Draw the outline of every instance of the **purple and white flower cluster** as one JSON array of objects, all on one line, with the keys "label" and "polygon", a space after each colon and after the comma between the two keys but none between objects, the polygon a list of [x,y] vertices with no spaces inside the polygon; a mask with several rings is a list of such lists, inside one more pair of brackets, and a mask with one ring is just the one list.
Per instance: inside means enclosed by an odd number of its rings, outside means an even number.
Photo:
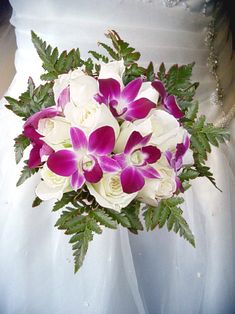
[{"label": "purple and white flower cluster", "polygon": [[175,97],[167,94],[163,83],[158,80],[147,82],[140,78],[134,80],[124,86],[122,78],[125,69],[123,61],[114,61],[106,64],[102,64],[99,77],[95,78],[86,74],[80,69],[61,75],[55,81],[54,86],[55,106],[44,109],[31,116],[24,124],[24,135],[31,140],[32,147],[28,163],[29,168],[40,167],[40,172],[42,179],[36,189],[37,196],[44,201],[53,198],[60,199],[65,192],[80,189],[85,185],[101,206],[114,209],[119,209],[125,207],[134,199],[138,199],[147,204],[156,205],[161,199],[170,197],[182,188],[178,176],[184,166],[193,163],[192,153],[190,149],[190,136],[178,120],[183,117],[183,113],[177,104]]}]

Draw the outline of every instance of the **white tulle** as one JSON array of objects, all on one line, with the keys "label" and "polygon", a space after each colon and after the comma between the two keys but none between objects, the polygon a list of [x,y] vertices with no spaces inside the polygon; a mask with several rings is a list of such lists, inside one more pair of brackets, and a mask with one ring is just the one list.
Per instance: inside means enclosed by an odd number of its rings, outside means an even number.
[{"label": "white tulle", "polygon": [[[129,233],[121,228],[117,231],[105,230],[101,236],[96,236],[91,244],[83,266],[77,274],[73,274],[72,250],[68,242],[69,238],[53,226],[60,213],[51,213],[52,202],[48,202],[36,208],[31,208],[35,189],[40,179],[37,175],[29,180],[22,186],[16,188],[15,184],[23,164],[16,166],[14,159],[13,138],[21,131],[22,121],[4,108],[5,101],[2,99],[0,115],[1,136],[0,141],[0,253],[0,313],[7,314],[25,313],[30,314],[137,314],[231,314],[235,312],[235,195],[234,162],[235,150],[232,141],[212,150],[208,163],[211,167],[218,186],[224,192],[220,192],[209,182],[203,178],[195,180],[191,189],[185,193],[184,215],[195,235],[196,250],[177,235],[164,229],[141,233],[137,236]],[[151,59],[157,68],[163,60],[167,66],[176,63],[183,64],[195,61],[194,79],[201,83],[197,95],[203,112],[211,122],[220,116],[222,110],[228,111],[234,101],[234,58],[232,58],[231,38],[228,34],[228,21],[225,15],[221,13],[217,23],[216,51],[219,57],[219,67],[218,72],[226,95],[223,108],[210,105],[210,97],[215,89],[215,82],[208,70],[207,61],[209,52],[204,42],[208,25],[213,13],[213,0],[208,5],[210,13],[206,16],[201,13],[202,0],[187,1],[193,10],[188,10],[181,4],[171,8],[166,8],[161,0],[146,1],[136,0],[104,0],[100,1],[50,0],[10,0],[14,10],[11,22],[16,28],[18,50],[15,57],[16,75],[6,95],[17,97],[26,88],[28,76],[32,76],[36,83],[40,83],[39,77],[42,72],[41,64],[30,40],[31,29],[53,46],[58,46],[60,50],[79,47],[83,56],[87,55],[87,50],[97,50],[97,41],[106,41],[103,34],[109,29],[114,29],[142,53],[141,62],[146,65]]]}]

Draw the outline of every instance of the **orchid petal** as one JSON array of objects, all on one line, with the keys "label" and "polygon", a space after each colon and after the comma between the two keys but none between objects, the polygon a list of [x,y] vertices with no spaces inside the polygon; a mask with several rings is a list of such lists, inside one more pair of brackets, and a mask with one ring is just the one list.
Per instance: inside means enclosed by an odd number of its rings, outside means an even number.
[{"label": "orchid petal", "polygon": [[97,94],[95,96],[94,94],[94,98],[99,104],[103,104],[102,103],[106,104],[106,99],[103,95]]},{"label": "orchid petal", "polygon": [[167,95],[166,90],[163,83],[159,80],[157,80],[153,82],[152,83],[153,89],[154,87],[163,99],[167,96],[165,95]]},{"label": "orchid petal", "polygon": [[161,176],[157,170],[150,166],[145,166],[147,167],[141,167],[138,169],[144,177],[152,179],[157,179],[161,178]]},{"label": "orchid petal", "polygon": [[140,144],[143,139],[143,137],[139,132],[135,131],[133,131],[130,136],[126,144],[124,151],[125,154],[129,154],[133,149],[133,148],[139,144]]},{"label": "orchid petal", "polygon": [[50,146],[45,143],[44,143],[41,148],[40,151],[40,157],[42,158],[44,156],[48,156],[54,152],[54,151]]},{"label": "orchid petal", "polygon": [[65,87],[67,88],[63,89],[59,96],[57,100],[57,105],[58,109],[61,108],[63,110],[65,106],[70,100],[70,89],[69,87]]},{"label": "orchid petal", "polygon": [[112,127],[108,126],[104,126],[97,129],[90,134],[88,145],[88,150],[95,153],[99,155],[105,155],[111,153],[114,147],[115,143],[115,133]]},{"label": "orchid petal", "polygon": [[143,137],[140,143],[141,147],[145,146],[149,141],[151,139],[152,135],[152,133],[149,134]]},{"label": "orchid petal", "polygon": [[86,136],[84,132],[80,129],[76,127],[71,127],[70,130],[70,135],[72,143],[74,150],[88,149],[87,148],[88,144]]},{"label": "orchid petal", "polygon": [[35,113],[31,116],[28,118],[23,127],[24,127],[24,130],[27,126],[31,126],[36,129],[38,128],[38,123],[40,119],[56,117],[54,116],[58,115],[58,113],[57,109],[53,107],[49,107]]},{"label": "orchid petal", "polygon": [[75,191],[81,188],[85,181],[85,179],[84,175],[81,174],[77,171],[75,171],[72,175],[71,180],[71,184],[73,188]]},{"label": "orchid petal", "polygon": [[106,156],[101,156],[98,158],[100,166],[104,172],[116,172],[121,170],[121,168],[118,162],[110,157]]},{"label": "orchid petal", "polygon": [[184,115],[180,108],[179,107],[176,102],[175,96],[171,95],[170,95],[165,98],[164,103],[165,108],[167,109],[169,113],[173,115],[176,119],[179,119],[183,117]]},{"label": "orchid petal", "polygon": [[77,157],[75,153],[71,151],[67,150],[60,150],[50,155],[47,161],[47,165],[50,170],[58,175],[65,176],[71,176],[77,169]]},{"label": "orchid petal", "polygon": [[124,116],[125,120],[132,121],[132,120],[141,119],[145,118],[153,108],[156,108],[156,104],[146,98],[140,98],[128,104],[128,109],[125,115]]},{"label": "orchid petal", "polygon": [[105,99],[105,103],[108,104],[110,100],[114,99],[118,99],[120,97],[120,93],[121,91],[119,82],[114,79],[110,78],[108,79],[100,79],[98,80],[99,84],[99,88],[100,92],[104,97]]},{"label": "orchid petal", "polygon": [[113,156],[113,159],[115,159],[123,170],[127,165],[126,157],[125,154],[121,153],[122,154],[117,154]]},{"label": "orchid petal", "polygon": [[170,152],[169,150],[165,152],[165,156],[169,164],[170,165],[171,165],[172,157],[173,157],[171,151]]},{"label": "orchid petal", "polygon": [[123,90],[121,94],[121,98],[125,100],[126,100],[127,103],[133,101],[136,97],[138,94],[142,84],[142,80],[141,78],[137,78],[129,83],[127,85]]},{"label": "orchid petal", "polygon": [[84,170],[84,174],[86,181],[90,182],[91,183],[95,183],[99,182],[103,175],[102,169],[101,168],[97,160],[96,159],[93,167],[91,170]]},{"label": "orchid petal", "polygon": [[176,161],[181,158],[182,160],[183,155],[186,153],[187,149],[183,143],[178,143],[180,144],[177,144],[176,148],[175,159]]},{"label": "orchid petal", "polygon": [[122,171],[121,176],[121,183],[123,191],[128,194],[134,193],[140,190],[141,190],[145,183],[145,181],[143,175],[139,172],[137,168],[132,166],[129,166]]},{"label": "orchid petal", "polygon": [[178,190],[178,189],[183,193],[184,193],[184,189],[182,184],[179,178],[177,177],[175,178],[176,184],[176,190]]},{"label": "orchid petal", "polygon": [[183,142],[186,149],[187,151],[190,146],[190,139],[188,135],[186,135]]},{"label": "orchid petal", "polygon": [[146,146],[142,148],[142,151],[145,155],[146,153],[145,161],[150,164],[153,163],[155,163],[159,158],[160,160],[161,155],[161,151],[155,146],[149,145],[150,146]]},{"label": "orchid petal", "polygon": [[24,128],[23,134],[32,141],[38,144],[40,143],[44,143],[39,139],[43,136],[41,135],[37,132],[36,131],[32,126],[28,126]]},{"label": "orchid petal", "polygon": [[38,167],[41,163],[40,150],[41,147],[40,146],[36,146],[32,148],[30,152],[28,163],[28,167],[31,169]]}]

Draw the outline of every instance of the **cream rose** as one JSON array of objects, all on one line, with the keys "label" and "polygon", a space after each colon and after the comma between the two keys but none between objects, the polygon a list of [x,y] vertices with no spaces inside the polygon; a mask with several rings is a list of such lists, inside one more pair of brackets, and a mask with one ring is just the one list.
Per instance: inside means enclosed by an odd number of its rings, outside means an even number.
[{"label": "cream rose", "polygon": [[94,184],[87,183],[88,191],[89,189],[90,194],[94,196],[97,202],[103,207],[118,210],[125,207],[136,197],[137,193],[127,194],[123,192],[120,180],[120,175],[118,174],[112,174],[108,173],[110,174],[104,174],[102,179],[98,183]]},{"label": "cream rose", "polygon": [[123,59],[119,61],[114,61],[107,63],[101,63],[101,66],[99,75],[99,79],[103,79],[112,78],[116,80],[120,83],[121,86],[123,86],[122,77],[125,70],[124,61]]},{"label": "cream rose", "polygon": [[72,103],[67,104],[64,111],[66,120],[70,122],[72,126],[75,126],[80,128],[88,135],[94,130],[100,127],[105,126],[110,126],[114,129],[116,138],[118,137],[120,128],[118,123],[112,114],[107,106],[103,104],[101,105],[97,103],[93,102],[88,104],[85,106],[77,106]]},{"label": "cream rose", "polygon": [[152,136],[148,144],[156,145],[163,153],[167,150],[175,151],[176,146],[178,143],[182,143],[185,135],[189,135],[187,131],[182,127],[180,125],[178,121],[171,115],[165,111],[160,109],[153,109],[147,118],[135,121],[133,123],[125,121],[121,127],[120,134],[117,140],[115,148],[115,152],[122,152],[126,144],[126,140],[134,130],[140,132],[142,136],[144,136],[152,133]]},{"label": "cream rose", "polygon": [[66,144],[69,140],[70,142],[70,137],[69,132],[71,125],[64,117],[57,116],[52,118],[47,118],[39,120],[38,127],[37,131],[43,136],[42,140],[56,151],[64,148],[64,144]]},{"label": "cream rose", "polygon": [[57,175],[50,170],[49,169],[45,163],[41,171],[41,176],[43,180],[43,181],[40,182],[36,188],[36,195],[42,200],[49,200],[54,198],[59,199],[63,198],[62,197],[64,192],[67,192],[71,190],[69,178]]},{"label": "cream rose", "polygon": [[176,190],[177,187],[176,182],[176,177],[175,173],[173,169],[169,167],[165,157],[162,157],[158,162],[152,165],[156,170],[160,173],[161,177],[160,179],[147,179],[146,178],[144,187],[140,190],[137,197],[143,202],[150,205],[155,206],[158,204],[159,200],[164,199],[170,198]]},{"label": "cream rose", "polygon": [[[94,97],[98,92],[98,83],[96,79],[86,74],[82,70],[78,69],[77,70],[71,71],[67,74],[60,75],[58,79],[56,79],[53,88],[55,100],[57,101],[59,97],[61,92],[67,87],[69,87],[70,93],[70,102],[77,107],[81,108],[82,111],[86,107],[92,107],[96,102]],[[66,109],[68,104],[66,104],[65,109]]]}]

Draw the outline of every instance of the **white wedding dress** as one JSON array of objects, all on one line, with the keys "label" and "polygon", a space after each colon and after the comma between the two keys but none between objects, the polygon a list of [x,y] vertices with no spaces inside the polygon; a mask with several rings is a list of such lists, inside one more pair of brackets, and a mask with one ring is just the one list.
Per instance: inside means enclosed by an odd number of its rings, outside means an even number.
[{"label": "white wedding dress", "polygon": [[[15,57],[16,75],[6,95],[17,98],[26,88],[28,75],[32,77],[36,83],[40,83],[39,77],[42,72],[41,63],[31,42],[30,31],[34,31],[54,47],[58,46],[60,50],[79,47],[84,57],[88,50],[98,50],[97,42],[106,40],[104,34],[108,29],[114,29],[127,41],[141,52],[141,62],[145,65],[152,60],[157,68],[163,60],[168,67],[173,63],[184,64],[195,61],[194,80],[201,82],[197,94],[202,114],[206,114],[208,120],[230,128],[232,135],[230,142],[213,149],[208,161],[218,185],[223,192],[219,192],[207,179],[199,178],[193,182],[193,187],[185,193],[184,215],[195,235],[196,250],[175,233],[169,233],[165,228],[133,235],[121,228],[117,231],[105,230],[101,236],[96,236],[91,244],[83,266],[74,276],[72,252],[67,235],[53,227],[60,213],[51,213],[52,202],[47,202],[36,208],[30,208],[34,197],[34,190],[39,178],[35,176],[16,189],[15,184],[23,164],[16,166],[14,161],[13,138],[21,132],[22,122],[4,107],[5,100],[1,100],[0,123],[1,131],[0,146],[0,314],[210,314],[235,314],[235,179],[234,118],[235,91],[234,86],[235,76],[231,37],[228,31],[229,21],[216,1],[191,0],[187,1],[171,0],[93,0],[89,1],[75,0],[10,0],[13,10],[11,22],[15,27],[18,48]],[[211,72],[211,65],[218,63],[218,67]]]}]

